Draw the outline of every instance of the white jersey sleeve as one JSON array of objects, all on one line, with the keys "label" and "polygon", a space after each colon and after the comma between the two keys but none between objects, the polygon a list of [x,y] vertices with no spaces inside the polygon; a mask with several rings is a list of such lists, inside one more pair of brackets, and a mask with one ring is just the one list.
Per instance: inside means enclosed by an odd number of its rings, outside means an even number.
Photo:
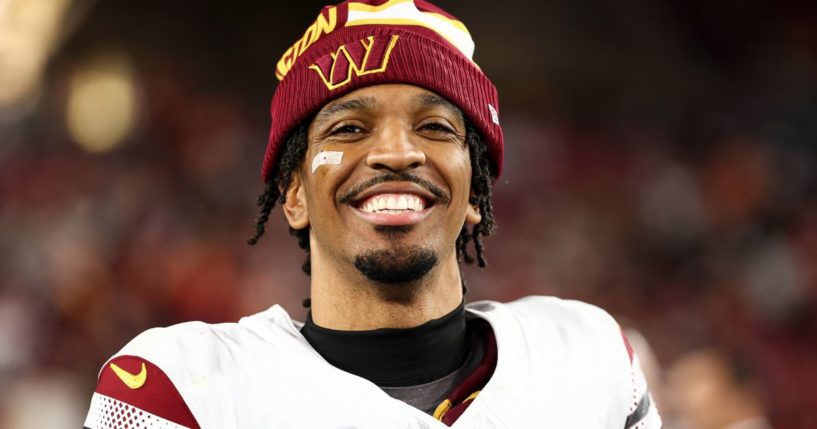
[{"label": "white jersey sleeve", "polygon": [[548,406],[562,414],[564,420],[558,420],[553,424],[569,426],[578,424],[607,429],[659,429],[662,425],[658,412],[652,399],[637,357],[617,322],[604,310],[586,303],[549,297],[526,297],[508,305],[518,317],[517,323],[524,333],[523,342],[530,368],[525,377],[531,378],[533,397],[546,398]]},{"label": "white jersey sleeve", "polygon": [[200,425],[179,389],[178,379],[174,380],[169,374],[175,373],[178,366],[162,362],[161,356],[168,353],[175,353],[178,342],[173,334],[181,329],[151,329],[139,335],[103,365],[98,376],[97,386],[91,400],[89,411],[83,426],[87,429],[143,428],[188,429],[198,429]]}]

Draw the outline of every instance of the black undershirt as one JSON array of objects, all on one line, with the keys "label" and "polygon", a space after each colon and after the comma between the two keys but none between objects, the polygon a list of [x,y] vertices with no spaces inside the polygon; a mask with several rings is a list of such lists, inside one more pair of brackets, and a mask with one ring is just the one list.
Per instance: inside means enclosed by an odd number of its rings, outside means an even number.
[{"label": "black undershirt", "polygon": [[403,329],[387,328],[364,331],[343,331],[324,328],[316,325],[309,313],[301,332],[313,348],[333,366],[366,379],[381,387],[397,387],[414,386],[438,380],[460,368],[468,355],[469,343],[464,306],[462,304],[449,314],[416,327]]}]

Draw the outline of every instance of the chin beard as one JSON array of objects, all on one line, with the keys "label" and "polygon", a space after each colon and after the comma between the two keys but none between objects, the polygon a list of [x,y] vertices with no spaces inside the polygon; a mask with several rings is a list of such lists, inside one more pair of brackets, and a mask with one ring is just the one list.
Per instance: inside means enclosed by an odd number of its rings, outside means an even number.
[{"label": "chin beard", "polygon": [[356,268],[369,279],[376,282],[390,285],[414,282],[424,277],[439,262],[436,254],[430,250],[416,246],[409,246],[385,249],[371,250],[356,256],[354,263]]}]

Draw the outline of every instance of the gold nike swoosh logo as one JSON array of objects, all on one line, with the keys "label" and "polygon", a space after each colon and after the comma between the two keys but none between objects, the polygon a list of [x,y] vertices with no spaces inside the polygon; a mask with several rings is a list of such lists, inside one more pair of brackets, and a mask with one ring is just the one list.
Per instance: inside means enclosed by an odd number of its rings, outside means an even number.
[{"label": "gold nike swoosh logo", "polygon": [[137,374],[132,374],[113,363],[109,366],[124,384],[131,389],[139,389],[145,384],[147,376],[147,370],[144,362],[141,363],[141,371]]}]

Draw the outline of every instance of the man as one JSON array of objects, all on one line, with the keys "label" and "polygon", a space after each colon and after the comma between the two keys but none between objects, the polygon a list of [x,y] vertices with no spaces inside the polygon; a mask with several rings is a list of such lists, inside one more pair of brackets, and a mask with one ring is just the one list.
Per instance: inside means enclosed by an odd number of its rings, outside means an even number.
[{"label": "man", "polygon": [[673,363],[668,376],[674,399],[674,403],[681,427],[693,429],[772,429],[767,417],[761,394],[762,390],[758,383],[753,369],[745,357],[717,347],[703,347],[685,353]]},{"label": "man", "polygon": [[637,361],[617,325],[606,312],[586,304],[536,296],[508,304],[484,302],[464,306],[459,261],[474,262],[469,248],[473,242],[478,264],[485,266],[481,237],[492,232],[491,186],[502,169],[503,142],[495,87],[472,60],[474,44],[464,25],[446,12],[422,0],[349,1],[325,8],[278,63],[276,74],[281,81],[272,100],[272,127],[262,172],[266,185],[252,245],[256,243],[275,203],[281,203],[287,221],[308,259],[303,269],[311,276],[311,311],[305,323],[294,322],[279,305],[233,324],[188,323],[142,333],[103,366],[85,426],[92,429],[115,427],[260,428],[426,428],[451,426],[469,428],[656,428],[661,425]]}]

